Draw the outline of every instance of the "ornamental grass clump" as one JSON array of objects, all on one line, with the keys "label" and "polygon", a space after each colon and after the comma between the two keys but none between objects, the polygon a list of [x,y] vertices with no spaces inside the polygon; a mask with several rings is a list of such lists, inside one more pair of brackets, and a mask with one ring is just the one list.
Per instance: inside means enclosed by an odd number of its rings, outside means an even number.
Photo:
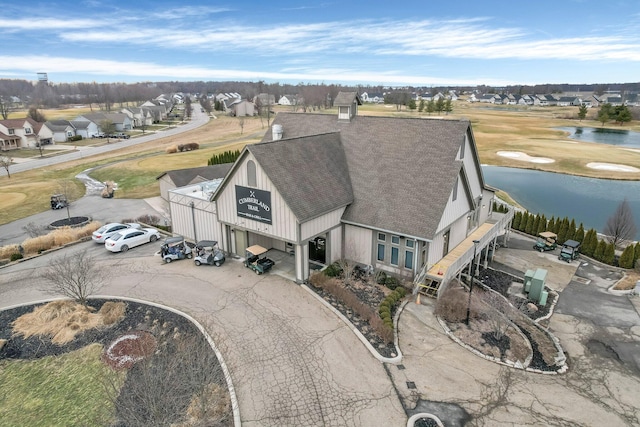
[{"label": "ornamental grass clump", "polygon": [[0,259],[9,259],[14,256],[13,255],[17,253],[19,254],[20,252],[19,245],[15,244],[11,244],[13,245],[9,245],[0,247]]},{"label": "ornamental grass clump", "polygon": [[34,254],[51,249],[55,247],[62,246],[89,236],[101,226],[101,222],[93,221],[92,222],[81,227],[74,228],[70,227],[65,227],[57,229],[45,235],[27,239],[22,244],[23,249],[25,254]]}]

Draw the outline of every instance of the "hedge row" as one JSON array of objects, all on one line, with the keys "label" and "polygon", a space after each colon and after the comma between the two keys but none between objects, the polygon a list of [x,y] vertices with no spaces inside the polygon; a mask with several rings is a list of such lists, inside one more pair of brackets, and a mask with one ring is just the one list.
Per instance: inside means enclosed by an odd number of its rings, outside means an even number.
[{"label": "hedge row", "polygon": [[548,221],[545,215],[533,214],[526,211],[517,211],[514,216],[511,228],[536,237],[540,232],[551,231],[557,235],[557,243],[561,245],[568,240],[574,240],[581,243],[580,252],[587,256],[609,265],[617,265],[624,268],[634,268],[640,255],[640,241],[634,245],[629,245],[624,251],[619,260],[616,260],[615,253],[615,246],[611,243],[598,239],[597,231],[592,228],[585,232],[582,222],[577,228],[574,219],[552,217]]}]

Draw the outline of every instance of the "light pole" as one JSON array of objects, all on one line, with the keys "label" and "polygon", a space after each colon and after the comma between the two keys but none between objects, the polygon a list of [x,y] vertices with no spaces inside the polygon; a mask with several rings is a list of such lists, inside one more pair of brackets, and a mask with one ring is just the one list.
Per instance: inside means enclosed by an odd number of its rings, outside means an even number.
[{"label": "light pole", "polygon": [[472,267],[470,281],[470,290],[468,299],[468,303],[466,317],[466,325],[469,326],[470,314],[470,310],[471,300],[474,282],[474,279],[476,275],[476,266],[477,246],[480,240],[473,240],[474,246],[474,254],[472,263]]}]

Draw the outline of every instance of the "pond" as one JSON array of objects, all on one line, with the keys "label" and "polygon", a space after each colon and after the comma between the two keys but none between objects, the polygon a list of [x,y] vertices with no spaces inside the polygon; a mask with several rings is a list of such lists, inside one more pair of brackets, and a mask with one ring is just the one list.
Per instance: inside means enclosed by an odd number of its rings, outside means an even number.
[{"label": "pond", "polygon": [[[547,172],[514,168],[483,165],[482,168],[486,184],[504,191],[530,212],[544,214],[548,219],[552,216],[574,218],[577,224],[583,222],[585,229],[593,228],[601,233],[607,220],[615,211],[620,202],[626,198],[633,211],[637,229],[640,231],[640,181],[621,181],[590,178]],[[635,237],[640,240],[640,233]]]},{"label": "pond", "polygon": [[585,127],[560,127],[555,128],[569,133],[569,138],[585,142],[592,142],[619,146],[623,147],[640,148],[640,132],[631,131],[623,129],[614,129]]}]

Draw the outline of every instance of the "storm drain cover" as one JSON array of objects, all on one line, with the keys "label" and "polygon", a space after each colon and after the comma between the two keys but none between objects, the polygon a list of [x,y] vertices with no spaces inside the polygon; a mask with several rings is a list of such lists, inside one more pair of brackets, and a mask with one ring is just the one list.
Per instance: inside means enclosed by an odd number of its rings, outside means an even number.
[{"label": "storm drain cover", "polygon": [[583,284],[587,285],[592,281],[589,279],[577,276],[573,276],[573,280]]},{"label": "storm drain cover", "polygon": [[405,366],[401,364],[399,364],[398,366],[397,364],[397,369],[400,370],[404,370],[405,368]]},{"label": "storm drain cover", "polygon": [[416,389],[416,387],[415,382],[409,381],[406,382],[408,389]]}]

